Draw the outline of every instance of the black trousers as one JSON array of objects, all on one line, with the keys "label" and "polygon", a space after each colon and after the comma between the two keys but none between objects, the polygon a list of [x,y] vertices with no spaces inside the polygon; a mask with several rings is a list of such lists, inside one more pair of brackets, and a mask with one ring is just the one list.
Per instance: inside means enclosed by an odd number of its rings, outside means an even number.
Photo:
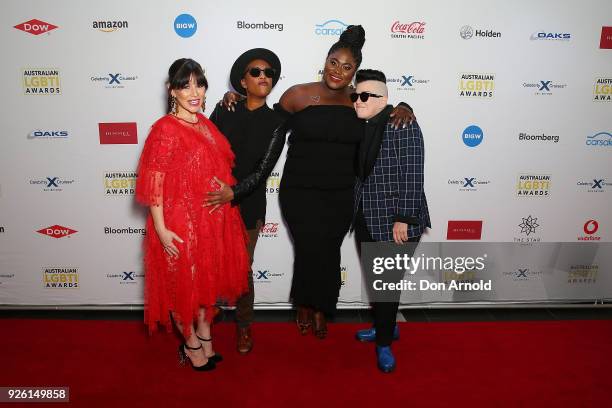
[{"label": "black trousers", "polygon": [[[394,329],[396,322],[396,318],[399,306],[399,300],[402,292],[396,291],[396,298],[391,301],[379,302],[371,302],[375,330],[376,328],[376,344],[379,346],[390,346],[392,342]],[[368,231],[366,222],[361,207],[358,210],[354,224],[355,235],[360,252],[361,250],[361,243],[366,242],[375,242]],[[409,238],[409,242],[419,242],[421,236]],[[396,279],[398,283],[403,278],[399,274]],[[413,247],[412,253],[408,253],[409,256],[412,256],[416,247]]]}]

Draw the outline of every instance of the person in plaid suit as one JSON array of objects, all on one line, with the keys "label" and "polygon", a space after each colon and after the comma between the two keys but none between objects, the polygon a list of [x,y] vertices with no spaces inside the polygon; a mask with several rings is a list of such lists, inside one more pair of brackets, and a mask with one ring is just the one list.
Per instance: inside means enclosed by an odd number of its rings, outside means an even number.
[{"label": "person in plaid suit", "polygon": [[[387,123],[393,106],[387,105],[388,93],[385,74],[374,70],[359,70],[356,75],[356,92],[351,95],[358,117],[365,119],[365,136],[360,147],[358,159],[358,178],[355,188],[353,228],[360,248],[362,242],[394,242],[398,244],[413,242],[408,251],[411,257],[424,230],[431,227],[427,203],[423,186],[424,182],[424,148],[423,137],[418,123],[414,121],[407,126],[398,129]],[[391,351],[392,340],[399,338],[399,332],[395,322],[398,309],[400,291],[390,299],[386,298],[384,302],[373,302],[374,328],[357,331],[356,338],[361,341],[376,341],[376,345],[378,368],[384,372],[391,372],[396,367],[395,359]]]}]

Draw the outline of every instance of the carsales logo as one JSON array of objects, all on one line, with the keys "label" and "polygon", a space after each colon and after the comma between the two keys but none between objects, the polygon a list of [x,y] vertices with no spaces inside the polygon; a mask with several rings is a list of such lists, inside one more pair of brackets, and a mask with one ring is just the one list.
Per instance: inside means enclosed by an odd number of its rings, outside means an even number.
[{"label": "carsales logo", "polygon": [[46,235],[53,238],[62,238],[78,232],[78,231],[70,228],[59,225],[53,225],[36,231],[41,234]]},{"label": "carsales logo", "polygon": [[37,19],[33,19],[15,26],[13,27],[17,29],[34,35],[38,35],[49,32],[59,27]]},{"label": "carsales logo", "polygon": [[425,25],[427,23],[417,21],[409,23],[402,23],[399,21],[394,21],[391,27],[391,38],[416,39],[424,39]]}]

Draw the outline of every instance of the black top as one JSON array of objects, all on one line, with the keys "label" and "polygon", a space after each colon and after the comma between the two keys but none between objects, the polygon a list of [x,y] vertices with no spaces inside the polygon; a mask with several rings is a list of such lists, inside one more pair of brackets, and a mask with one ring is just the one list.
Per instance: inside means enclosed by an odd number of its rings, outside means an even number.
[{"label": "black top", "polygon": [[[274,131],[283,120],[280,115],[265,105],[253,111],[249,111],[246,107],[246,101],[236,103],[235,111],[229,111],[218,104],[209,118],[227,138],[235,155],[235,166],[232,173],[239,183],[256,170],[268,148]],[[262,177],[258,184],[252,192],[243,196],[236,196],[236,203],[240,205],[240,211],[244,222],[247,229],[254,229],[258,219],[264,220],[266,212],[266,179]]]},{"label": "black top", "polygon": [[356,171],[355,167],[357,148],[364,135],[363,121],[359,119],[352,107],[337,105],[311,105],[292,115],[290,127],[292,131],[289,140],[289,147],[281,184],[283,188],[292,188],[339,189],[350,188],[354,186]]}]

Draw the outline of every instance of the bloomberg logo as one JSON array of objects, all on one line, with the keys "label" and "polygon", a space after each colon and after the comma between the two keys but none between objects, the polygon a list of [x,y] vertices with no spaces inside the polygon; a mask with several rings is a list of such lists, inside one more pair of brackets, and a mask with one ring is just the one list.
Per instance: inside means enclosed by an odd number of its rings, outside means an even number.
[{"label": "bloomberg logo", "polygon": [[315,34],[321,36],[339,36],[347,29],[348,25],[339,20],[333,19],[325,22],[321,24],[315,24]]},{"label": "bloomberg logo", "polygon": [[572,38],[570,33],[554,32],[550,32],[540,31],[532,34],[530,38],[531,41],[537,40],[560,41],[568,41]]},{"label": "bloomberg logo", "polygon": [[174,29],[177,35],[183,38],[187,38],[191,37],[196,33],[197,29],[197,23],[194,17],[189,14],[182,14],[177,16],[174,22]]},{"label": "bloomberg logo", "polygon": [[601,147],[612,147],[612,134],[608,132],[600,132],[591,136],[587,136],[586,141],[586,146]]},{"label": "bloomberg logo", "polygon": [[462,139],[465,145],[469,147],[475,147],[479,145],[482,141],[484,136],[483,132],[481,128],[475,125],[471,125],[464,130],[462,134]]}]

